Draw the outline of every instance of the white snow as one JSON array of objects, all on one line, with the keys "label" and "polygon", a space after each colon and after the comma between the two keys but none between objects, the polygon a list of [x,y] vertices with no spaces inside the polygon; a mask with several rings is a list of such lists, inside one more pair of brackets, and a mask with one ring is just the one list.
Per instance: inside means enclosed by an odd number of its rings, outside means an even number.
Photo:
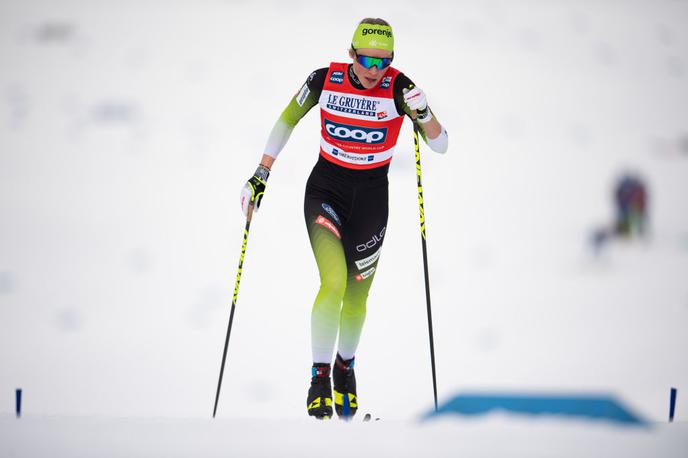
[{"label": "white snow", "polygon": [[49,417],[24,418],[20,421],[1,419],[0,424],[4,436],[11,440],[0,443],[0,455],[16,457],[62,456],[67,457],[129,457],[136,456],[185,457],[349,457],[353,456],[376,457],[453,457],[460,456],[483,457],[608,457],[613,456],[636,457],[658,456],[672,458],[684,457],[688,442],[686,422],[656,425],[650,430],[625,429],[601,424],[584,424],[562,421],[525,420],[497,416],[488,420],[472,421],[444,420],[419,424],[408,421],[395,420],[364,423],[358,421],[347,424],[340,421],[318,422],[303,418],[284,421],[269,418],[255,419],[209,419]]},{"label": "white snow", "polygon": [[[688,448],[684,423],[688,417],[688,207],[688,3],[681,1],[476,1],[419,3],[395,1],[312,2],[3,0],[0,4],[0,456],[297,455],[343,454],[349,441],[362,444],[360,454],[471,456],[684,456]],[[462,391],[612,392],[656,426],[651,430],[627,430],[600,424],[500,416],[417,424],[415,420],[432,406],[432,397],[411,128],[405,123],[390,174],[390,219],[357,360],[361,409],[385,419],[372,425],[314,424],[303,417],[310,363],[309,312],[319,281],[302,220],[303,189],[318,150],[318,113],[314,109],[298,126],[271,174],[265,199],[251,230],[217,420],[210,421],[243,228],[238,192],[255,167],[275,119],[312,70],[343,59],[356,22],[367,15],[387,18],[396,30],[396,65],[426,91],[432,108],[450,133],[449,153],[439,157],[423,145],[423,173],[440,401]],[[585,246],[589,231],[612,220],[611,189],[615,178],[626,169],[638,170],[649,183],[652,238],[645,243],[616,243],[595,261]],[[671,387],[678,387],[677,425],[665,425]],[[24,418],[14,420],[14,388],[24,389]]]}]

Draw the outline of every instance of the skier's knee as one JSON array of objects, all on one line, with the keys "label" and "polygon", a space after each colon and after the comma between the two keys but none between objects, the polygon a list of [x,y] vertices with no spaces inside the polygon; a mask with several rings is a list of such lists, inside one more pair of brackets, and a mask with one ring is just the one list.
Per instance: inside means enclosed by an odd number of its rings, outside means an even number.
[{"label": "skier's knee", "polygon": [[321,283],[320,290],[321,294],[325,294],[329,297],[338,302],[341,302],[344,296],[346,289],[346,278],[340,278],[333,276],[329,276],[321,279]]}]

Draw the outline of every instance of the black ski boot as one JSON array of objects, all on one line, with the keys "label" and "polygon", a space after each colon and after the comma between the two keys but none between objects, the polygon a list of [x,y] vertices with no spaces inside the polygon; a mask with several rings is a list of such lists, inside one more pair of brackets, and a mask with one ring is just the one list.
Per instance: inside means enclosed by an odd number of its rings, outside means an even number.
[{"label": "black ski boot", "polygon": [[354,358],[347,360],[343,360],[341,356],[337,354],[333,371],[335,405],[335,409],[339,417],[343,419],[351,419],[355,414],[358,408],[356,392],[356,383],[354,371]]},{"label": "black ski boot", "polygon": [[330,373],[331,368],[329,364],[321,363],[315,363],[312,368],[312,372],[311,385],[308,392],[307,402],[308,414],[322,420],[326,420],[331,418],[333,414],[332,407],[332,395]]}]

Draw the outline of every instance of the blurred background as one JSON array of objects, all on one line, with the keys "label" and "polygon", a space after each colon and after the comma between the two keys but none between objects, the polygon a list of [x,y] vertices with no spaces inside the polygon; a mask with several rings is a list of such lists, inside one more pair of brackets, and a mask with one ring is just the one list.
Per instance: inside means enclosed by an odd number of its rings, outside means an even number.
[{"label": "blurred background", "polygon": [[[344,60],[355,25],[364,17],[381,17],[391,22],[396,34],[395,65],[427,92],[430,106],[450,134],[449,153],[440,157],[421,144],[439,395],[441,401],[463,390],[614,393],[649,421],[666,421],[670,387],[678,387],[677,419],[688,419],[688,207],[688,4],[684,1],[455,1],[425,3],[392,1],[329,3],[301,1],[84,1],[0,0],[0,415],[14,414],[14,388],[23,388],[25,414],[210,418],[244,227],[238,199],[240,188],[253,172],[275,120],[311,71]],[[273,170],[263,204],[251,229],[218,414],[224,417],[302,418],[310,373],[310,309],[319,285],[302,214],[304,185],[319,152],[319,114],[314,110],[299,124]],[[432,395],[411,124],[405,123],[390,173],[390,218],[380,265],[368,303],[368,319],[356,358],[361,409],[386,418],[413,419],[431,407]]]}]

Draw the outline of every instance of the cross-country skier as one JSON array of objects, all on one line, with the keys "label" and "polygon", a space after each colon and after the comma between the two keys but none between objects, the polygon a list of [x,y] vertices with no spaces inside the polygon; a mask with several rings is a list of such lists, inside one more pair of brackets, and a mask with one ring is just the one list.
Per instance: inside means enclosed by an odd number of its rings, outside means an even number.
[{"label": "cross-country skier", "polygon": [[622,175],[618,180],[615,186],[613,195],[616,217],[612,226],[598,229],[593,234],[592,240],[593,252],[598,256],[606,244],[613,239],[624,239],[645,238],[648,234],[648,194],[646,185],[641,177],[629,172]]},{"label": "cross-country skier", "polygon": [[617,184],[614,194],[614,199],[616,206],[617,216],[615,226],[615,233],[622,237],[643,236],[646,234],[647,224],[647,192],[645,184],[641,178],[631,173],[623,175]]},{"label": "cross-country skier", "polygon": [[[391,26],[385,20],[368,18],[361,21],[354,33],[349,52],[352,63],[332,63],[311,73],[278,119],[270,135],[258,168],[242,189],[241,204],[244,214],[260,205],[272,165],[298,122],[313,107],[319,104],[321,119],[320,154],[306,185],[304,212],[310,241],[322,282],[311,313],[312,372],[307,401],[308,414],[320,419],[331,419],[333,402],[330,375],[334,381],[334,407],[339,417],[350,418],[358,408],[354,370],[354,359],[366,313],[366,301],[377,267],[385,234],[388,215],[388,171],[404,116],[414,117],[421,135],[432,150],[443,154],[448,148],[447,133],[428,106],[426,96],[407,76],[391,66],[394,55],[394,38]],[[332,368],[332,355],[338,338],[337,354]]]}]

